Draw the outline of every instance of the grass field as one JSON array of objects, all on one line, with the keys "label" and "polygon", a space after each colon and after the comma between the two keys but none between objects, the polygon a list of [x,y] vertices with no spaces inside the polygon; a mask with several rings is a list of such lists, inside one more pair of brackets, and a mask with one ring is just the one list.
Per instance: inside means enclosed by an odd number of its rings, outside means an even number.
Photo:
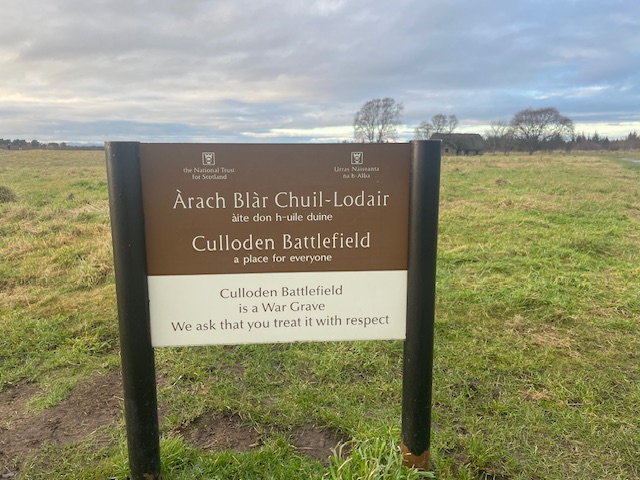
[{"label": "grass field", "polygon": [[[433,475],[439,479],[640,479],[640,165],[609,154],[545,154],[444,158],[442,176],[435,349],[432,460]],[[107,192],[103,151],[0,151],[0,479],[127,479],[126,443],[119,378],[118,335]],[[164,479],[412,479],[422,475],[401,468],[399,455],[402,342],[341,342],[156,349]],[[315,453],[339,443],[336,453],[328,462]]]}]

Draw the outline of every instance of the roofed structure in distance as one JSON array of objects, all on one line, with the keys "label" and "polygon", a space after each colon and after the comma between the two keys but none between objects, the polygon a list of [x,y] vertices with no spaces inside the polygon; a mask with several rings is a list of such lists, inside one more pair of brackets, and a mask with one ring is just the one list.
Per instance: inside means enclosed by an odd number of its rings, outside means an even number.
[{"label": "roofed structure in distance", "polygon": [[481,155],[484,151],[485,147],[483,138],[480,134],[458,133],[433,133],[429,139],[442,141],[442,153],[445,155]]}]

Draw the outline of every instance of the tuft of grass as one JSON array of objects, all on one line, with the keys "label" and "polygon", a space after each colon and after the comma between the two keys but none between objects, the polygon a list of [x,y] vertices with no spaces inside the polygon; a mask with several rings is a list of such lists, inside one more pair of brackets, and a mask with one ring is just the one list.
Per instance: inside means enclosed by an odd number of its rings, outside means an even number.
[{"label": "tuft of grass", "polygon": [[15,202],[17,197],[16,196],[12,189],[6,186],[0,185],[0,204],[12,202]]},{"label": "tuft of grass", "polygon": [[[353,440],[347,444],[340,445],[331,458],[328,471],[324,474],[323,479],[338,480],[366,480],[370,479],[383,480],[400,479],[415,480],[423,478],[436,478],[433,473],[407,468],[402,465],[402,456],[396,438],[387,436],[388,437],[368,438],[361,440]],[[349,449],[345,454],[345,447]]]}]

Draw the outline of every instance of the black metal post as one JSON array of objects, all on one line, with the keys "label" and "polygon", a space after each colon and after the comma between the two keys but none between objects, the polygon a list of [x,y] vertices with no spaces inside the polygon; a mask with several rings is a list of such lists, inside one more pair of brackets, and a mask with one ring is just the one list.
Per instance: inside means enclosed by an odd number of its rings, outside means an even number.
[{"label": "black metal post", "polygon": [[146,265],[146,255],[139,155],[139,142],[106,142],[105,146],[117,297],[124,396],[124,403],[129,457],[130,479],[152,480],[159,479],[161,469],[154,351],[151,344]]},{"label": "black metal post", "polygon": [[407,311],[407,327],[404,351],[402,409],[402,449],[404,466],[427,470],[429,466],[432,392],[433,344],[435,310],[435,295],[439,194],[441,155],[441,140],[429,140],[412,142],[409,229],[409,253]]}]

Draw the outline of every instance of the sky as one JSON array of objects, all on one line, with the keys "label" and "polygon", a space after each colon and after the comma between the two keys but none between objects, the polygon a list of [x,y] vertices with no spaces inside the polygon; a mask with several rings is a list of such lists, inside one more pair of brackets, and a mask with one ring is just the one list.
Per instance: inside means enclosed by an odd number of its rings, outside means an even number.
[{"label": "sky", "polygon": [[438,114],[458,116],[458,132],[484,133],[492,121],[509,120],[521,109],[554,107],[574,121],[577,131],[618,138],[640,129],[640,2],[633,0],[92,0],[3,0],[0,21],[0,138],[96,144],[108,141],[245,143],[336,142],[353,139],[353,116],[369,99],[391,97],[405,106],[398,140],[412,140],[414,127]]}]

